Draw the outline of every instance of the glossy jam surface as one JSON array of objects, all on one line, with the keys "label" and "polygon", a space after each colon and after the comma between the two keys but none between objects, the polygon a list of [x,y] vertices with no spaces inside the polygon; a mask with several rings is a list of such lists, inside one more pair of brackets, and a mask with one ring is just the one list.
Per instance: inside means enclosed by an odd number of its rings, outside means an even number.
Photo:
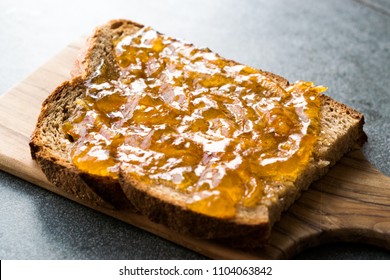
[{"label": "glossy jam surface", "polygon": [[324,91],[325,87],[317,87],[309,82],[299,82],[283,88],[259,70],[224,59],[207,49],[199,49],[190,44],[162,35],[149,28],[144,28],[134,35],[114,39],[115,62],[101,61],[99,68],[86,85],[86,96],[78,101],[78,112],[65,124],[63,129],[74,143],[71,155],[73,162],[79,169],[93,174],[117,178],[120,168],[129,175],[153,186],[162,184],[191,195],[187,202],[187,207],[197,212],[212,216],[225,218],[234,216],[238,206],[253,207],[274,194],[272,188],[279,181],[294,180],[307,165],[319,133],[319,113],[320,109],[318,93]]}]

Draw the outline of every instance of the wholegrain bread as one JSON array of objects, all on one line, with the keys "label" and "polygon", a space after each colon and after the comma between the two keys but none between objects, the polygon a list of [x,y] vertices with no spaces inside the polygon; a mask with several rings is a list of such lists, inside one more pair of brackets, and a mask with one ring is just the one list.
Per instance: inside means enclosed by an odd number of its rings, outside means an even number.
[{"label": "wholegrain bread", "polygon": [[[64,131],[63,126],[78,110],[77,100],[85,96],[87,83],[103,61],[115,61],[113,40],[124,35],[132,35],[144,27],[139,24],[125,20],[114,20],[96,29],[79,56],[72,71],[73,78],[59,86],[45,101],[30,143],[31,153],[49,180],[56,186],[89,203],[120,209],[129,209],[139,212],[155,222],[163,224],[178,232],[201,238],[236,241],[241,245],[248,245],[243,237],[250,236],[250,245],[256,246],[265,242],[269,235],[273,224],[280,218],[282,211],[286,210],[312,182],[322,176],[347,152],[362,145],[366,139],[363,129],[363,116],[358,112],[320,93],[320,106],[319,119],[320,131],[308,164],[294,180],[277,181],[269,188],[270,199],[265,198],[254,206],[248,207],[238,204],[236,214],[232,217],[217,217],[190,210],[186,205],[191,194],[174,189],[168,184],[160,183],[154,184],[136,177],[132,172],[128,172],[128,167],[120,167],[119,178],[101,175],[91,174],[78,168],[73,164],[70,152],[74,140]],[[263,71],[262,74],[284,88],[289,87],[289,81],[277,75]],[[114,63],[109,63],[105,73],[114,77],[118,66]]]}]

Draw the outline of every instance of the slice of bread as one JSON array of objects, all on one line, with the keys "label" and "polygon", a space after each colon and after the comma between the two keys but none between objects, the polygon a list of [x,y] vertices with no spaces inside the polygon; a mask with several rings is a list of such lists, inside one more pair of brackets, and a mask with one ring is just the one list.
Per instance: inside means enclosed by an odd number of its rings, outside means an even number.
[{"label": "slice of bread", "polygon": [[[347,152],[362,145],[366,140],[363,128],[364,119],[360,113],[322,94],[319,94],[319,133],[308,163],[294,179],[278,180],[269,184],[266,195],[257,203],[249,208],[239,203],[234,216],[221,217],[205,214],[189,209],[188,202],[193,194],[178,189],[166,182],[145,180],[136,176],[128,165],[119,163],[119,178],[108,175],[95,174],[80,170],[72,162],[71,154],[73,139],[63,129],[65,123],[79,110],[78,99],[85,98],[88,83],[104,61],[109,62],[104,74],[114,78],[118,69],[114,49],[114,41],[126,35],[133,35],[144,26],[127,20],[114,20],[96,29],[83,50],[72,71],[73,78],[59,86],[45,101],[30,143],[32,156],[53,184],[91,203],[122,209],[126,208],[135,210],[146,216],[152,221],[163,224],[176,231],[202,238],[227,240],[235,242],[240,245],[260,245],[268,238],[272,225],[280,218],[282,211],[286,210],[312,182],[323,175]],[[259,70],[255,70],[283,89],[287,89],[289,85],[288,81],[274,74]],[[246,238],[251,242],[245,242]]]}]

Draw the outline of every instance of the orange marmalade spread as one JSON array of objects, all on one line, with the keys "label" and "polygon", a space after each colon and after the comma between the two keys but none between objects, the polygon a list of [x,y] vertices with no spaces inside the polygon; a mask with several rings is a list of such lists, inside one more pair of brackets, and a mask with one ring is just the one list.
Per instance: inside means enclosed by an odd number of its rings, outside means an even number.
[{"label": "orange marmalade spread", "polygon": [[118,178],[119,170],[153,187],[160,184],[188,194],[187,207],[197,212],[216,217],[227,218],[235,216],[237,206],[252,207],[273,196],[279,181],[293,181],[307,167],[319,133],[319,94],[325,87],[316,87],[310,82],[297,82],[284,88],[274,80],[265,76],[264,72],[223,58],[207,49],[197,48],[190,44],[160,34],[150,28],[142,28],[136,34],[115,38],[113,42],[115,61],[102,60],[97,70],[85,84],[86,92],[82,98],[77,100],[78,106],[77,113],[66,122],[63,129],[73,143],[71,157],[76,167],[91,174]]}]

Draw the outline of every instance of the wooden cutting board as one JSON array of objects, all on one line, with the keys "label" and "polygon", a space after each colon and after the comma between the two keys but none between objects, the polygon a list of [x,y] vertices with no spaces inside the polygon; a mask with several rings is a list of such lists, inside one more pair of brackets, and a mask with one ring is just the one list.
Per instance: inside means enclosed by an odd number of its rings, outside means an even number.
[{"label": "wooden cutting board", "polygon": [[177,234],[160,225],[151,222],[141,215],[130,213],[104,209],[89,205],[70,196],[50,184],[30,156],[28,143],[41,107],[41,103],[54,88],[69,77],[69,72],[80,48],[83,40],[82,39],[69,45],[64,50],[6,93],[0,97],[0,168],[5,171],[24,179],[46,189],[73,200],[116,218],[141,228],[212,258],[223,259],[277,259],[290,258],[304,249],[323,243],[334,241],[354,241],[367,243],[390,249],[390,178],[385,176],[375,169],[364,157],[360,151],[353,152],[344,157],[326,176],[319,181],[315,182],[287,212],[283,214],[281,221],[275,225],[268,245],[263,248],[254,250],[238,250],[208,241],[200,240]]}]

